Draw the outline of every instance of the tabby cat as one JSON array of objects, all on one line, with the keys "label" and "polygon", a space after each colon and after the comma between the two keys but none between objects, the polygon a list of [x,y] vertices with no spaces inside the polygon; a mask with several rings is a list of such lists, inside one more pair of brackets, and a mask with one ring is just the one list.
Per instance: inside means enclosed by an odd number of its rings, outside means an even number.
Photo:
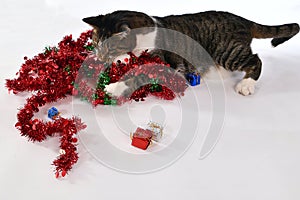
[{"label": "tabby cat", "polygon": [[[162,50],[155,48],[165,41],[161,36],[159,40],[160,30],[156,28],[163,28],[177,31],[188,36],[200,44],[212,58],[216,66],[221,66],[230,71],[241,71],[246,72],[243,80],[238,83],[235,90],[242,95],[249,95],[254,93],[255,85],[260,76],[262,68],[262,63],[257,54],[253,54],[250,45],[253,38],[273,38],[271,44],[275,47],[295,36],[299,31],[299,25],[295,23],[276,26],[268,26],[259,24],[248,20],[239,16],[226,12],[210,11],[193,14],[174,15],[163,17],[152,17],[140,12],[130,11],[117,11],[106,15],[84,18],[83,21],[93,26],[93,43],[98,49],[98,55],[100,59],[105,60],[107,59],[122,60],[127,52],[132,52],[138,55],[144,50],[142,47],[148,47],[154,55],[158,55],[184,76],[188,73],[196,72],[203,76],[208,70],[210,66],[195,67],[185,59],[173,52]],[[107,86],[106,90],[114,96],[118,96],[129,90],[133,81],[122,81]],[[177,41],[185,51],[194,51],[189,45],[184,44],[185,40]],[[132,30],[145,27],[150,27],[139,32],[132,32]],[[113,38],[113,42],[106,42],[108,38]]]}]

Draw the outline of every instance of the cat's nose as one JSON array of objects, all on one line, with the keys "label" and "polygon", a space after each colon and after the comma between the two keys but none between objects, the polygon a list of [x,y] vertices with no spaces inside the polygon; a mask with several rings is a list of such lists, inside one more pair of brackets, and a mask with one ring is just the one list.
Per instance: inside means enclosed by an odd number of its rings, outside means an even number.
[{"label": "cat's nose", "polygon": [[102,54],[104,53],[98,52],[97,56],[99,60],[104,62],[107,61],[108,57],[107,59],[107,55]]},{"label": "cat's nose", "polygon": [[98,49],[97,47],[97,55],[98,59],[105,62],[108,58],[108,50],[104,48],[99,47]]}]

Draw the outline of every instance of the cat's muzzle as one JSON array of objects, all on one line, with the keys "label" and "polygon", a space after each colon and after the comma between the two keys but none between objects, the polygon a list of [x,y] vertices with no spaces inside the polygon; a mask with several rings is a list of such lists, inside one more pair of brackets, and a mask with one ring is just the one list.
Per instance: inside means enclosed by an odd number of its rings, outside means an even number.
[{"label": "cat's muzzle", "polygon": [[109,53],[108,49],[104,48],[100,46],[98,46],[94,49],[96,49],[96,54],[99,60],[104,62],[108,61],[110,56],[109,57]]},{"label": "cat's muzzle", "polygon": [[113,62],[114,58],[115,58],[119,55],[114,55],[112,51],[111,51],[107,48],[101,46],[97,46],[99,47],[95,48],[96,50],[96,54],[99,60],[103,62],[109,63]]}]

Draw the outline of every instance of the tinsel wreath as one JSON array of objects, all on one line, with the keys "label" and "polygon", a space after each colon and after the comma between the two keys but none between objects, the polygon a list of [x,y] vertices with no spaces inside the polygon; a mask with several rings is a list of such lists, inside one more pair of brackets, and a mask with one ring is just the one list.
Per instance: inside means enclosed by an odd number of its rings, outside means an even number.
[{"label": "tinsel wreath", "polygon": [[[20,131],[22,136],[26,136],[31,141],[43,142],[48,136],[60,136],[60,155],[53,161],[56,177],[64,176],[71,170],[73,165],[78,161],[77,144],[77,132],[87,127],[77,116],[70,119],[59,117],[55,120],[46,122],[40,119],[34,118],[34,113],[39,112],[39,108],[51,102],[56,102],[60,99],[66,98],[69,95],[77,96],[88,101],[94,106],[101,104],[110,105],[122,103],[133,99],[137,101],[142,100],[147,96],[151,94],[162,99],[171,100],[175,98],[176,94],[182,95],[187,86],[185,79],[178,75],[174,74],[167,64],[163,62],[157,57],[152,57],[145,51],[138,57],[130,52],[130,58],[122,62],[113,63],[110,65],[100,62],[93,53],[93,47],[91,44],[91,30],[81,34],[76,41],[72,39],[72,35],[66,36],[59,43],[57,47],[46,47],[43,53],[38,54],[31,59],[24,58],[25,62],[16,74],[18,77],[11,80],[6,80],[6,87],[15,94],[26,91],[31,93],[31,97],[26,99],[26,103],[22,109],[18,112],[17,117],[18,122],[14,125]],[[121,79],[140,75],[147,76],[149,80],[149,83],[139,88],[129,97],[121,97],[117,99],[113,99],[104,91],[105,85],[119,81]],[[163,76],[158,74],[164,70]],[[95,84],[95,88],[90,86]]]}]

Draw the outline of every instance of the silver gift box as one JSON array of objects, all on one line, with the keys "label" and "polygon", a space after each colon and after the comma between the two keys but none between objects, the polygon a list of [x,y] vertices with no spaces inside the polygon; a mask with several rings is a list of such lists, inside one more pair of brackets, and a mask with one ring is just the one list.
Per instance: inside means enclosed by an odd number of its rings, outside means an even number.
[{"label": "silver gift box", "polygon": [[161,140],[163,133],[163,126],[155,122],[150,122],[146,125],[148,125],[147,129],[153,132],[153,134],[152,139],[157,142],[159,142]]}]

